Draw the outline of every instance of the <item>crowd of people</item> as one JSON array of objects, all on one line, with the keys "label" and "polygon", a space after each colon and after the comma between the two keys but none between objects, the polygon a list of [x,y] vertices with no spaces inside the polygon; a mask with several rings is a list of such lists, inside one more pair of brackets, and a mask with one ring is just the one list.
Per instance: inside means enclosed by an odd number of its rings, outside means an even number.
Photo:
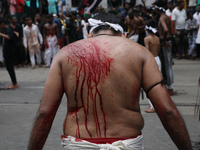
[{"label": "crowd of people", "polygon": [[[69,44],[81,39],[87,38],[87,33],[88,19],[100,12],[108,12],[116,15],[122,19],[124,23],[124,29],[127,34],[127,38],[136,42],[144,46],[151,51],[154,56],[161,61],[159,64],[169,92],[171,96],[176,93],[173,90],[174,82],[172,64],[173,66],[173,57],[179,59],[185,58],[193,60],[197,57],[200,57],[200,33],[197,29],[200,22],[200,18],[199,14],[200,10],[200,5],[186,9],[185,8],[185,1],[178,1],[177,3],[171,2],[156,1],[151,7],[146,7],[145,0],[142,0],[143,4],[136,6],[129,2],[125,2],[123,8],[117,7],[107,10],[100,6],[92,13],[86,11],[82,16],[76,11],[68,11],[71,9],[62,9],[65,1],[49,0],[43,0],[41,4],[42,7],[39,7],[39,1],[35,0],[28,1],[18,0],[2,0],[0,9],[1,13],[0,30],[0,66],[6,66],[13,83],[7,87],[10,88],[14,88],[18,87],[13,66],[16,68],[21,66],[25,67],[30,64],[32,69],[35,69],[36,63],[40,67],[50,67],[52,61],[59,49]],[[151,42],[155,41],[154,37],[158,38],[157,43],[153,43],[153,48]],[[154,47],[159,47],[155,51]]]}]

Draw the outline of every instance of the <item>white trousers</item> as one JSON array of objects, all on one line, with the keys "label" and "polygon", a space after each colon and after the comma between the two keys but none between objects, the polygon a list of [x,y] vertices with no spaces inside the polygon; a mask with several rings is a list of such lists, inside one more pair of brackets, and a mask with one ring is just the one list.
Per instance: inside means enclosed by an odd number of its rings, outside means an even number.
[{"label": "white trousers", "polygon": [[[161,62],[159,56],[155,56],[157,57],[154,57],[158,66],[159,70],[161,71]],[[150,109],[154,109],[154,108],[150,100],[148,98],[148,101],[150,105]]]},{"label": "white trousers", "polygon": [[97,144],[86,141],[84,140],[74,138],[76,137],[67,136],[66,138],[62,138],[62,140],[61,145],[65,148],[63,149],[70,150],[143,150],[143,135],[140,135],[135,138],[125,140],[121,140],[114,142],[111,144]]},{"label": "white trousers", "polygon": [[40,45],[39,44],[34,46],[29,46],[29,52],[31,64],[33,66],[35,66],[35,56],[36,54],[37,63],[40,64],[41,64],[41,60],[40,49]]},{"label": "white trousers", "polygon": [[57,52],[58,48],[56,45],[57,43],[57,39],[56,35],[53,36],[48,36],[47,39],[47,43],[45,53],[46,66],[48,66],[49,67],[51,63],[51,59],[54,58],[58,51]]}]

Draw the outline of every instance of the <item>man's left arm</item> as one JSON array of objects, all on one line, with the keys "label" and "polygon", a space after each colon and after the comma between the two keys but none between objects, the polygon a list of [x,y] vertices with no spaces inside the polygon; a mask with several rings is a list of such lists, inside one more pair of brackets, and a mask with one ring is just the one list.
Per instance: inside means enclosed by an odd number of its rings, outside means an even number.
[{"label": "man's left arm", "polygon": [[160,20],[160,22],[164,31],[163,34],[163,39],[161,40],[163,40],[161,44],[163,44],[161,45],[167,47],[167,45],[166,41],[167,35],[169,31],[169,30],[166,24],[165,19],[164,21],[162,17]]},{"label": "man's left arm", "polygon": [[57,41],[57,45],[59,45],[59,31],[57,23],[55,29],[56,27],[56,31]]},{"label": "man's left arm", "polygon": [[61,73],[61,65],[58,60],[59,56],[59,52],[56,57],[54,59],[50,69],[49,74],[46,81],[43,94],[42,100],[38,111],[36,117],[31,134],[29,143],[28,148],[28,150],[42,150],[47,138],[49,133],[55,116],[58,108],[60,104],[64,91],[63,89],[63,85]]},{"label": "man's left arm", "polygon": [[165,129],[179,150],[192,150],[192,148],[188,132],[184,122],[182,118],[175,105],[171,99],[165,86],[166,85],[159,84],[155,84],[158,83],[162,80],[162,76],[152,55],[148,54],[147,54],[144,59],[143,72],[143,88],[146,93],[154,84],[155,86],[149,91],[148,96],[148,97],[151,101],[160,119]]}]

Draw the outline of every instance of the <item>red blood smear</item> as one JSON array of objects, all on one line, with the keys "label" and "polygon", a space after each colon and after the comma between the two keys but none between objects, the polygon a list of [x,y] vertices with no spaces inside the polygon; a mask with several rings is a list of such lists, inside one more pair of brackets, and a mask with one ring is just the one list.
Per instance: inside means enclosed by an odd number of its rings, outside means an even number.
[{"label": "red blood smear", "polygon": [[[113,59],[108,57],[109,53],[105,50],[100,49],[98,45],[97,41],[84,41],[84,43],[76,42],[75,44],[69,45],[69,49],[71,50],[71,54],[68,58],[68,63],[71,62],[75,62],[76,66],[77,66],[76,71],[76,83],[75,96],[76,106],[78,109],[78,93],[80,90],[80,100],[82,106],[84,110],[85,118],[85,127],[90,137],[92,137],[92,136],[88,128],[88,120],[87,115],[89,114],[89,102],[94,104],[91,106],[94,108],[90,109],[91,110],[93,110],[94,119],[96,126],[96,131],[97,137],[101,137],[101,129],[99,121],[99,118],[97,110],[97,99],[99,99],[100,109],[101,107],[101,112],[103,115],[104,127],[103,132],[105,138],[106,136],[106,120],[105,113],[103,107],[103,103],[101,94],[98,88],[98,86],[100,82],[100,80],[105,79],[110,71],[111,63]],[[77,111],[76,113],[76,117],[77,129],[76,136],[80,138],[80,134],[78,118]],[[87,97],[85,100],[84,95],[84,86],[87,86],[88,90],[87,91]]]}]

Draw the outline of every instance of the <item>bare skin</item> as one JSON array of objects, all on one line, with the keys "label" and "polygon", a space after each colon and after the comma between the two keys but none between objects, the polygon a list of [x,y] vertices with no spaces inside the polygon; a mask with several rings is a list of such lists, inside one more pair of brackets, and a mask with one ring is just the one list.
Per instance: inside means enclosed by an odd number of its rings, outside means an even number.
[{"label": "bare skin", "polygon": [[130,16],[128,15],[125,19],[125,24],[129,30],[129,34],[127,38],[130,38],[132,35],[137,34],[137,29],[136,31],[137,25],[136,27],[137,24],[134,16]]},{"label": "bare skin", "polygon": [[149,32],[148,33],[149,36],[145,37],[144,41],[145,43],[145,47],[152,53],[154,57],[157,57],[159,55],[160,49],[160,39],[155,35]]},{"label": "bare skin", "polygon": [[160,12],[160,17],[158,25],[159,31],[158,29],[160,37],[162,40],[162,46],[168,47],[168,43],[167,43],[166,39],[172,37],[171,28],[171,21],[169,17],[163,12]]},{"label": "bare skin", "polygon": [[[54,59],[45,85],[42,101],[35,120],[29,144],[29,150],[34,149],[41,150],[44,145],[63,95],[65,93],[67,97],[67,116],[64,123],[64,134],[73,136],[78,138],[113,137],[131,137],[139,134],[144,125],[144,121],[140,112],[139,101],[138,99],[141,87],[146,91],[149,87],[163,79],[159,71],[154,58],[148,50],[132,41],[122,37],[105,35],[98,36],[91,34],[91,38],[85,39],[71,44],[60,50]],[[161,85],[158,85],[149,92],[149,97],[165,128],[179,149],[192,149],[187,131],[183,121],[180,115],[170,97],[165,87]],[[101,31],[97,34],[112,34],[111,30]]]},{"label": "bare skin", "polygon": [[145,28],[144,30],[145,24],[145,22],[143,18],[137,15],[136,14],[137,26],[138,33],[140,33],[144,32]]},{"label": "bare skin", "polygon": [[[157,57],[159,55],[160,49],[160,40],[156,35],[152,33],[147,30],[148,34],[148,36],[144,38],[145,48],[146,48],[151,52],[154,57]],[[151,109],[151,107],[148,108],[150,109],[145,110],[145,112],[150,113],[154,113],[155,111],[155,109]]]},{"label": "bare skin", "polygon": [[53,21],[49,19],[48,21],[49,23],[44,25],[44,44],[46,44],[46,40],[47,36],[52,35],[50,36],[56,35],[59,42],[59,35],[58,28],[57,24],[51,22]]}]

